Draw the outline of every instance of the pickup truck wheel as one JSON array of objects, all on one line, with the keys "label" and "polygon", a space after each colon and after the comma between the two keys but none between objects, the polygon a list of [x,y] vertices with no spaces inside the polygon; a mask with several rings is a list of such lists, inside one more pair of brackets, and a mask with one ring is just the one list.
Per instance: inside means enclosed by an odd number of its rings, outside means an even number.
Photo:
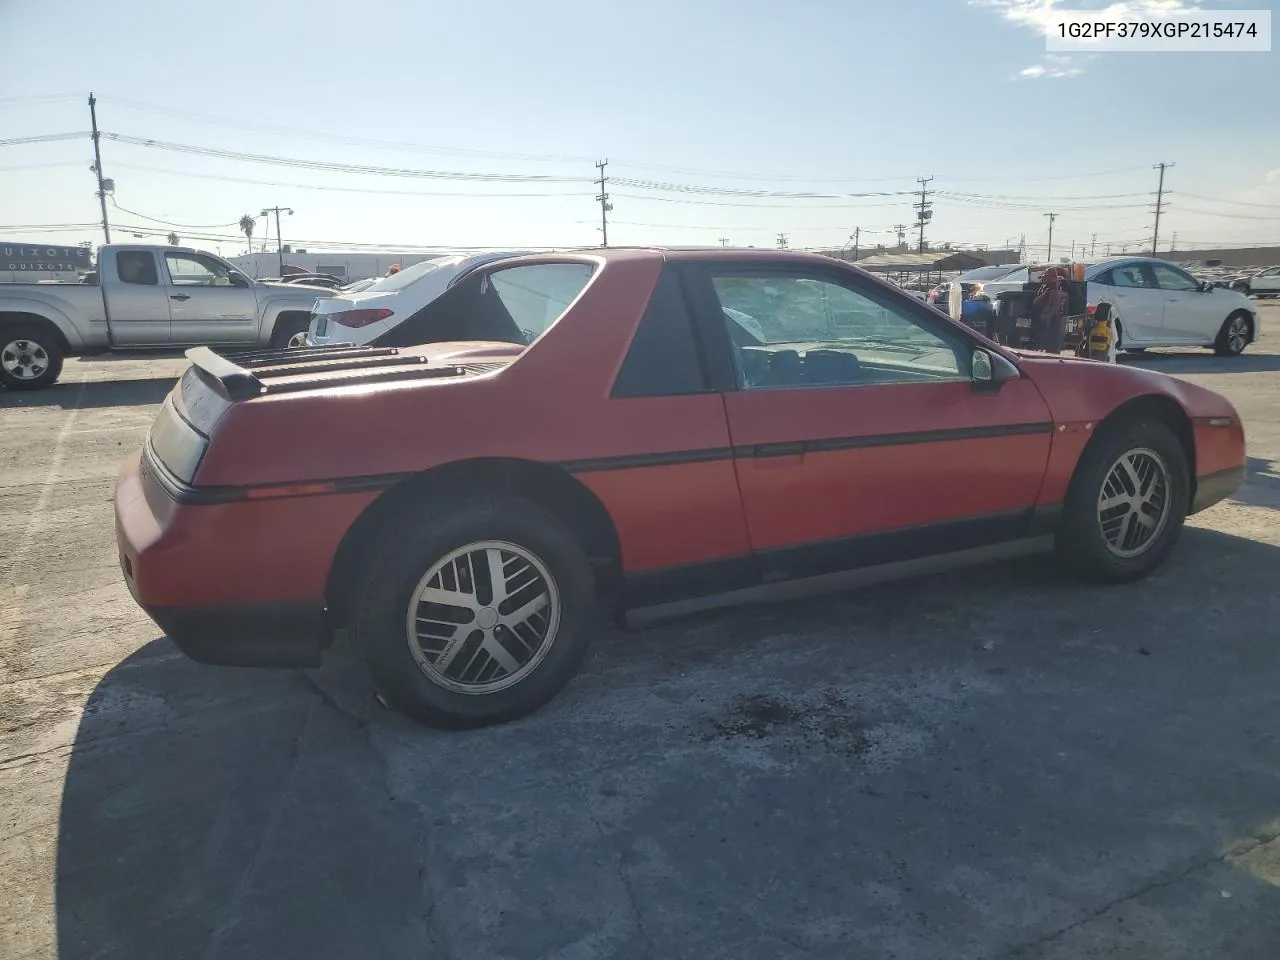
[{"label": "pickup truck wheel", "polygon": [[1059,557],[1082,579],[1097,582],[1125,582],[1145,577],[1163,563],[1173,549],[1184,522],[1189,501],[1190,480],[1186,454],[1180,441],[1166,425],[1155,420],[1135,418],[1109,425],[1087,446],[1069,486],[1056,544]]},{"label": "pickup truck wheel", "polygon": [[290,316],[286,315],[278,320],[273,331],[270,345],[278,348],[287,347],[291,348],[305,346],[305,339],[310,323],[310,316]]},{"label": "pickup truck wheel", "polygon": [[63,362],[62,352],[51,335],[37,327],[0,328],[0,383],[11,389],[24,390],[42,389],[54,383],[61,373]]},{"label": "pickup truck wheel", "polygon": [[575,672],[589,642],[594,600],[593,576],[581,544],[566,527],[535,504],[511,499],[460,501],[398,518],[374,541],[357,594],[352,634],[356,647],[362,651],[378,691],[389,705],[427,725],[450,728],[476,727],[508,721],[536,710],[558,693]]}]

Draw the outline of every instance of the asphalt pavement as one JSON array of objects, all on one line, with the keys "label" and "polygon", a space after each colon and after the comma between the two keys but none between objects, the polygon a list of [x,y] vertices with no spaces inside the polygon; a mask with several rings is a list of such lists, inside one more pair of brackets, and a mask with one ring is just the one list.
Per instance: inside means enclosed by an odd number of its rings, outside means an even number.
[{"label": "asphalt pavement", "polygon": [[1198,352],[1160,352],[1135,361],[1226,393],[1246,420],[1251,474],[1238,496],[1191,519],[1172,561],[1148,581],[1119,588],[1084,587],[1064,579],[1048,560],[1019,561],[817,598],[722,612],[626,634],[602,631],[582,672],[550,706],[518,723],[462,734],[423,729],[378,706],[360,666],[343,648],[319,671],[259,671],[204,667],[187,661],[131,601],[117,568],[110,502],[118,462],[136,449],[183,360],[122,355],[69,361],[61,384],[40,394],[0,394],[0,957],[68,960],[218,958],[725,958],[1263,958],[1280,956],[1280,605],[1280,307],[1264,306],[1264,341],[1233,361]]}]

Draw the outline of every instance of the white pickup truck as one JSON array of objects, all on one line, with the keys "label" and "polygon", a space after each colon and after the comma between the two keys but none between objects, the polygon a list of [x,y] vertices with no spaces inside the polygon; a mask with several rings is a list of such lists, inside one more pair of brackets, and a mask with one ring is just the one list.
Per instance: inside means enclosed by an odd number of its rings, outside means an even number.
[{"label": "white pickup truck", "polygon": [[316,300],[333,296],[334,291],[325,288],[255,281],[219,257],[189,248],[120,244],[100,247],[96,283],[0,283],[0,384],[13,389],[38,389],[56,382],[65,356],[119,349],[176,348],[196,345],[289,346],[302,342]]}]

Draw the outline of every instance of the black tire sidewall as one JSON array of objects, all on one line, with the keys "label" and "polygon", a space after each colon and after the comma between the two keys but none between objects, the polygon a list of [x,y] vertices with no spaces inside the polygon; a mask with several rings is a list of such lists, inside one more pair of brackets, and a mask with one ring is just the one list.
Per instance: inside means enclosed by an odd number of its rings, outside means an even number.
[{"label": "black tire sidewall", "polygon": [[0,384],[12,390],[33,390],[46,388],[54,383],[60,375],[63,367],[63,354],[57,345],[56,339],[49,333],[37,327],[0,327],[0,349],[17,340],[29,340],[38,344],[46,353],[50,360],[49,366],[43,375],[33,380],[24,380],[13,376],[0,365]]},{"label": "black tire sidewall", "polygon": [[[357,649],[361,650],[376,686],[387,703],[417,720],[437,727],[464,728],[503,722],[532,712],[556,695],[576,671],[588,645],[594,605],[594,581],[585,553],[570,531],[540,507],[519,499],[457,502],[446,511],[435,510],[389,523],[373,549],[358,595],[352,635]],[[505,540],[527,549],[541,560],[554,580],[561,599],[561,621],[553,645],[533,672],[513,686],[489,695],[468,695],[449,690],[428,679],[414,660],[407,641],[405,623],[409,601],[415,587],[431,565],[454,549],[483,540]]]},{"label": "black tire sidewall", "polygon": [[310,318],[301,318],[291,317],[284,320],[278,321],[272,335],[271,346],[281,348],[287,347],[289,341],[295,334],[305,332],[310,326]]},{"label": "black tire sidewall", "polygon": [[1239,356],[1247,346],[1247,341],[1238,352],[1231,349],[1229,339],[1229,330],[1233,320],[1243,315],[1252,327],[1252,319],[1243,311],[1235,311],[1224,320],[1214,344],[1215,352],[1221,356]]},{"label": "black tire sidewall", "polygon": [[[1156,420],[1140,419],[1109,426],[1086,450],[1069,487],[1058,539],[1058,552],[1082,578],[1098,582],[1126,582],[1146,576],[1165,561],[1174,547],[1183,526],[1190,500],[1190,470],[1182,444],[1170,428]],[[1097,522],[1097,500],[1110,468],[1123,453],[1143,446],[1160,454],[1170,472],[1171,511],[1155,542],[1143,554],[1130,558],[1117,557],[1107,549]]]}]

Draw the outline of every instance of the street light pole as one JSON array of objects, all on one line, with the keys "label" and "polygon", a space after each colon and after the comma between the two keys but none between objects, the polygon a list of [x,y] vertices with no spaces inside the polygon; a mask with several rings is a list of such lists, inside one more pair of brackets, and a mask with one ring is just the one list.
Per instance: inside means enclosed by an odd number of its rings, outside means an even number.
[{"label": "street light pole", "polygon": [[283,276],[283,262],[282,241],[280,221],[280,213],[285,212],[289,215],[295,214],[292,208],[283,208],[275,205],[275,207],[263,209],[259,216],[266,217],[274,212],[277,229],[278,274],[278,276]]}]

